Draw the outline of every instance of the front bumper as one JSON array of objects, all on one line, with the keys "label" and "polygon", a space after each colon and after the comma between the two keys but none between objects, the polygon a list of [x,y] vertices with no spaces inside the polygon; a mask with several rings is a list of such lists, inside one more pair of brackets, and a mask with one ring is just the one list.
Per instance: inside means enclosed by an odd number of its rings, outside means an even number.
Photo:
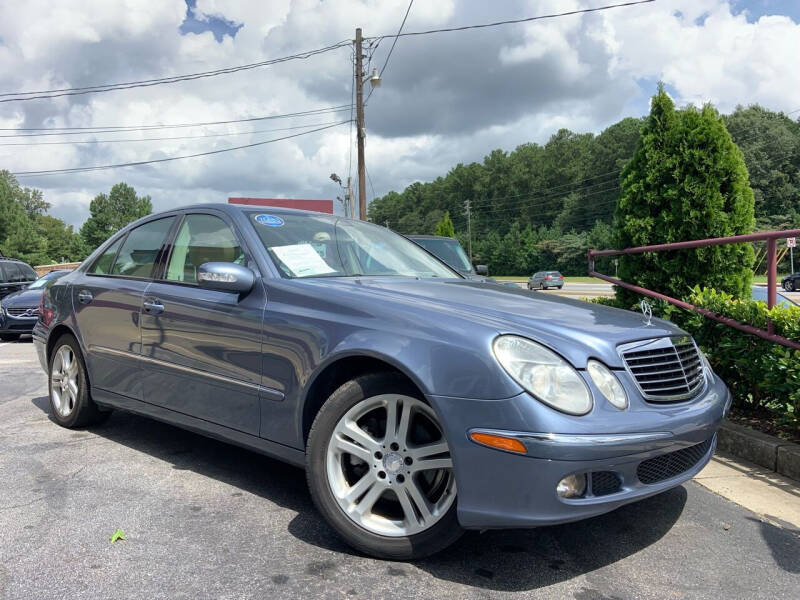
[{"label": "front bumper", "polygon": [[[434,396],[429,398],[441,418],[451,450],[458,489],[458,517],[462,527],[479,529],[530,527],[575,521],[605,513],[631,502],[663,492],[691,478],[707,464],[716,448],[716,432],[730,405],[730,393],[717,377],[707,387],[703,394],[689,401],[666,405],[656,405],[631,397],[631,381],[620,378],[629,393],[630,407],[625,412],[598,404],[588,416],[574,417],[558,413],[526,394],[503,400],[479,400]],[[469,432],[476,429],[492,431],[521,440],[529,453],[522,455],[481,446],[469,439]],[[692,454],[691,464],[683,470],[667,472],[667,476],[647,483],[646,468],[652,464],[673,464],[670,459],[657,458],[677,451],[676,457]],[[555,490],[561,479],[570,474],[587,475],[588,488],[583,497],[571,499],[560,498]],[[602,477],[605,488],[600,495],[594,494],[593,481]],[[608,487],[608,481],[617,481],[616,486]]]},{"label": "front bumper", "polygon": [[38,320],[38,316],[28,317],[16,317],[8,314],[4,309],[0,309],[0,333],[5,334],[30,334]]}]

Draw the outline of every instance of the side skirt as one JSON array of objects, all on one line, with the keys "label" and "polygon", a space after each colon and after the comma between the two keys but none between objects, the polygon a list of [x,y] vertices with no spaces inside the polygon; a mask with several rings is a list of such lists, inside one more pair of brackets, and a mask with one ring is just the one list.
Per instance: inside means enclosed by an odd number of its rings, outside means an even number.
[{"label": "side skirt", "polygon": [[300,450],[232,429],[182,413],[134,399],[123,396],[104,390],[92,388],[92,398],[99,406],[123,410],[173,425],[196,433],[251,450],[302,468],[305,468],[305,453]]}]

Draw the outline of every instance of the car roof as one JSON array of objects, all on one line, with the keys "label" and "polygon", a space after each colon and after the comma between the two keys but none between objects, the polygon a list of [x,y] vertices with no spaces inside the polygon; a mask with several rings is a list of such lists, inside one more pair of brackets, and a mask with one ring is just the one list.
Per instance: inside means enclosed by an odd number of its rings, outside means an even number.
[{"label": "car roof", "polygon": [[196,204],[178,207],[169,211],[163,212],[215,209],[230,213],[252,212],[254,211],[267,212],[275,214],[287,214],[306,215],[323,216],[333,218],[344,218],[337,215],[326,213],[283,207],[263,206],[245,205],[222,203],[206,203],[202,204]]}]

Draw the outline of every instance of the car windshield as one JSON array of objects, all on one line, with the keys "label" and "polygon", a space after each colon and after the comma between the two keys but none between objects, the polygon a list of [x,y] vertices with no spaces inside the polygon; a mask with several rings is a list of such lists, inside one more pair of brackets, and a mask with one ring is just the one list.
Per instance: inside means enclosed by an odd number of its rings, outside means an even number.
[{"label": "car windshield", "polygon": [[433,277],[453,278],[459,276],[445,265],[405,238],[377,225],[316,214],[267,214],[256,212],[247,212],[248,216],[264,246],[283,275],[288,278],[329,277],[342,277],[366,275],[428,278]]},{"label": "car windshield", "polygon": [[472,272],[473,270],[469,260],[461,245],[457,240],[451,239],[443,239],[423,238],[421,239],[414,239],[415,242],[433,254],[453,268],[463,272]]},{"label": "car windshield", "polygon": [[35,281],[28,285],[26,289],[37,289],[45,287],[48,282],[58,278],[65,274],[65,272],[52,272],[44,275]]}]

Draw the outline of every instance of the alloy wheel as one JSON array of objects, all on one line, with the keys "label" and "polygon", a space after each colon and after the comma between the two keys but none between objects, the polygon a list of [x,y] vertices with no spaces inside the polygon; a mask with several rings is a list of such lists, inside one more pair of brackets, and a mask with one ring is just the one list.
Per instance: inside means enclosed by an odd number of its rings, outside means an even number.
[{"label": "alloy wheel", "polygon": [[71,347],[65,344],[58,349],[53,358],[51,370],[51,396],[54,408],[62,418],[70,415],[78,402],[79,392],[78,374],[79,370],[77,359]]},{"label": "alloy wheel", "polygon": [[429,529],[445,515],[455,500],[456,488],[449,449],[435,413],[427,404],[414,397],[395,394],[383,394],[362,400],[354,406],[337,422],[327,447],[326,472],[329,486],[339,507],[353,522],[372,533],[392,537],[410,536]]}]

